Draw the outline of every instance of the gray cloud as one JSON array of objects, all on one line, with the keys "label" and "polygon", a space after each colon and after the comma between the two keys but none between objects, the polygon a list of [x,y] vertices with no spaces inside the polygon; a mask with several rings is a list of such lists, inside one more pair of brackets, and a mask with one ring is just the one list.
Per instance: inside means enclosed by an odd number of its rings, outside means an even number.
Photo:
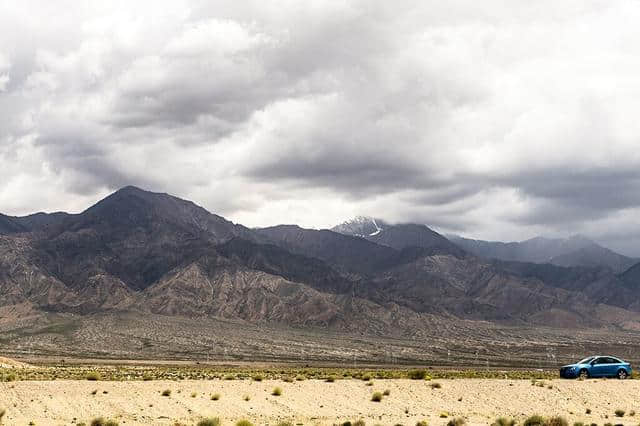
[{"label": "gray cloud", "polygon": [[111,2],[89,8],[74,3],[28,2],[0,7],[0,212],[22,214],[37,210],[80,210],[119,186],[134,184],[191,198],[215,212],[252,226],[296,222],[306,226],[327,227],[354,214],[369,214],[395,221],[419,221],[449,232],[491,239],[524,239],[538,234],[557,235],[582,232],[627,253],[640,254],[640,231],[634,219],[640,211],[640,152],[637,147],[640,124],[634,115],[640,106],[640,47],[637,43],[640,6],[637,2],[570,1],[526,2],[342,1],[209,2],[187,0],[175,2]]}]

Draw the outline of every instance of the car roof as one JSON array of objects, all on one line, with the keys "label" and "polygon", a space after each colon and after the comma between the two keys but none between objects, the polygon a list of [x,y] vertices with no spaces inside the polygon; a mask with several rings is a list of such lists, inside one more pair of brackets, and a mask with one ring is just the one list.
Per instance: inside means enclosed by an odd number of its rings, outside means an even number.
[{"label": "car roof", "polygon": [[622,358],[616,356],[610,355],[592,355],[594,356],[589,356],[585,358],[598,358],[605,357],[612,358],[616,359],[620,361],[623,361]]}]

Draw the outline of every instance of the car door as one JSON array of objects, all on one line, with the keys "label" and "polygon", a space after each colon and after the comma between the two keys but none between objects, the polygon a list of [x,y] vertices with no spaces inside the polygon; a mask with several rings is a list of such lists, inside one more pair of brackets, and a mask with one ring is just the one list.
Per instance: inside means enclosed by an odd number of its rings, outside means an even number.
[{"label": "car door", "polygon": [[592,366],[590,370],[590,376],[593,377],[602,377],[606,375],[607,375],[607,371],[606,358],[604,357],[599,357],[592,361]]},{"label": "car door", "polygon": [[606,375],[609,376],[615,376],[617,373],[620,363],[619,361],[613,358],[607,356],[605,365]]}]

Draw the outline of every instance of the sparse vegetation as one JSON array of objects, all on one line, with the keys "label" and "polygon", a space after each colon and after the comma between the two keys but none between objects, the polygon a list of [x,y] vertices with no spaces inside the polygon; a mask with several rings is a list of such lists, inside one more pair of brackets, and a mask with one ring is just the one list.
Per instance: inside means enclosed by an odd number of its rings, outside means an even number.
[{"label": "sparse vegetation", "polygon": [[428,422],[425,420],[421,420],[416,423],[416,426],[428,426]]},{"label": "sparse vegetation", "polygon": [[192,392],[190,396],[193,398],[196,398],[198,394],[196,393],[198,392]]},{"label": "sparse vegetation", "polygon": [[220,426],[221,422],[219,418],[215,417],[216,418],[211,417],[213,418],[207,418],[200,420],[197,424],[197,426]]},{"label": "sparse vegetation", "polygon": [[218,393],[216,393],[211,395],[211,400],[216,401],[217,401],[220,399],[221,395]]},{"label": "sparse vegetation", "polygon": [[[336,381],[334,380],[336,380],[334,376],[328,376],[327,378],[326,376],[325,382],[332,383]],[[298,378],[297,380],[299,380]],[[303,378],[302,380],[304,380]]]},{"label": "sparse vegetation", "polygon": [[250,421],[243,419],[244,420],[240,420],[235,423],[235,426],[254,426]]},{"label": "sparse vegetation", "polygon": [[625,410],[621,409],[616,409],[614,413],[615,413],[616,417],[624,417],[625,413],[626,413]]},{"label": "sparse vegetation", "polygon": [[271,395],[276,396],[281,396],[282,394],[282,389],[280,387],[276,387],[272,390]]},{"label": "sparse vegetation", "polygon": [[384,397],[385,396],[389,396],[390,395],[390,391],[389,389],[385,389],[383,392]]},{"label": "sparse vegetation", "polygon": [[415,369],[417,370],[411,370],[407,373],[409,378],[413,380],[424,380],[427,376],[427,374],[425,370],[419,369]]},{"label": "sparse vegetation", "polygon": [[539,415],[533,415],[529,417],[524,421],[523,426],[544,426],[545,422],[543,417]]},{"label": "sparse vegetation", "polygon": [[99,418],[95,418],[90,422],[90,426],[119,426],[119,423],[114,420],[112,420],[106,419],[102,417],[97,417]]},{"label": "sparse vegetation", "polygon": [[250,395],[246,394],[248,395],[244,395],[243,398],[244,401],[249,401],[251,399]]},{"label": "sparse vegetation", "polygon": [[433,389],[439,389],[443,386],[438,382],[434,382],[430,384],[430,387]]},{"label": "sparse vegetation", "polygon": [[567,421],[564,417],[558,416],[553,416],[545,421],[544,426],[568,426],[568,422]]},{"label": "sparse vegetation", "polygon": [[263,375],[259,374],[257,374],[253,376],[253,380],[259,382],[263,381],[264,378]]},{"label": "sparse vegetation", "polygon": [[380,392],[375,392],[372,394],[371,401],[376,402],[381,402],[383,398],[383,394]]},{"label": "sparse vegetation", "polygon": [[447,424],[447,426],[462,426],[466,424],[466,420],[464,418],[458,417],[457,418],[451,419]]},{"label": "sparse vegetation", "polygon": [[285,422],[280,422],[275,426],[294,426],[294,424],[293,423],[284,421]]},{"label": "sparse vegetation", "polygon": [[95,371],[88,372],[85,377],[87,379],[85,380],[93,381],[97,381],[101,379],[101,376],[99,372]]},{"label": "sparse vegetation", "polygon": [[501,417],[497,419],[490,425],[493,426],[513,426],[517,423],[514,419],[509,419],[504,417]]},{"label": "sparse vegetation", "polygon": [[447,412],[440,412],[439,415],[440,418],[445,418],[449,417],[449,413]]},{"label": "sparse vegetation", "polygon": [[589,408],[588,407],[585,411],[586,414],[588,415],[592,413],[592,410]]},{"label": "sparse vegetation", "polygon": [[172,391],[170,389],[166,389],[162,391],[161,395],[167,397],[169,397],[171,395]]}]

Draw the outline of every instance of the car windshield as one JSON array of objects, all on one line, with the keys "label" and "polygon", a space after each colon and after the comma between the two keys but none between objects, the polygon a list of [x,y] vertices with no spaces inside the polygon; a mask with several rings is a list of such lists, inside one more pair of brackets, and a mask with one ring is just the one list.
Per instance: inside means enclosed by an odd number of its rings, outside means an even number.
[{"label": "car windshield", "polygon": [[591,356],[593,357],[588,357],[578,362],[577,364],[587,364],[592,361],[595,357]]}]

